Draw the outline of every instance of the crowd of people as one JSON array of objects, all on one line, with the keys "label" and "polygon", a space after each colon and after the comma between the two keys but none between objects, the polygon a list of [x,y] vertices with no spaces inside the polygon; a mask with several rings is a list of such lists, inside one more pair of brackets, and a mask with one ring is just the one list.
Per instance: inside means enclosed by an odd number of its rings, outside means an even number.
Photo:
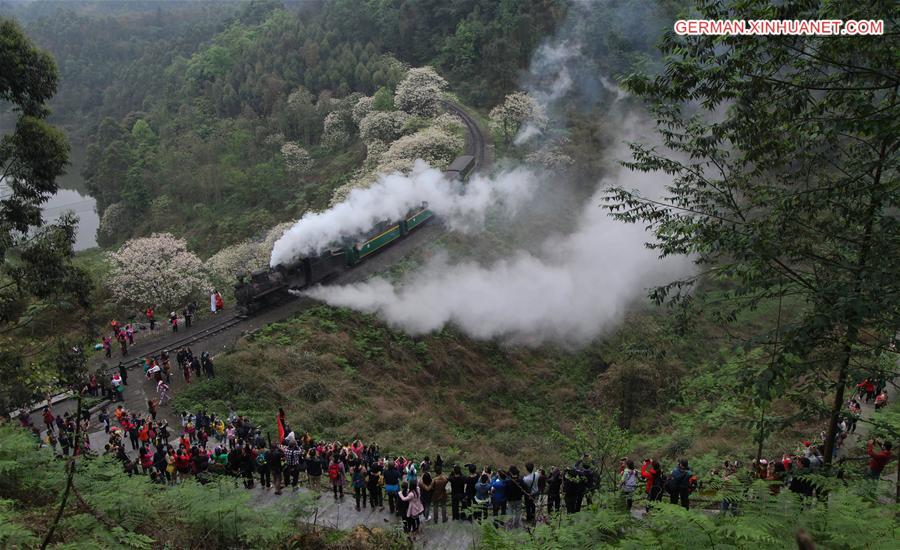
[{"label": "crowd of people", "polygon": [[90,428],[90,414],[86,411],[79,418],[67,412],[60,414],[54,412],[49,405],[43,408],[41,412],[41,419],[45,425],[43,431],[35,425],[26,411],[22,411],[19,416],[20,424],[31,431],[41,440],[42,444],[48,445],[65,456],[69,456],[70,451],[76,456],[90,450],[89,432]]},{"label": "crowd of people", "polygon": [[[102,453],[119,458],[127,474],[146,475],[154,482],[171,485],[192,477],[206,483],[215,474],[231,475],[249,489],[257,485],[280,496],[288,486],[293,492],[304,486],[315,492],[328,491],[336,501],[351,495],[356,509],[386,510],[402,520],[404,531],[416,534],[424,522],[489,520],[512,529],[537,523],[555,512],[577,512],[594,497],[602,482],[596,464],[588,455],[568,468],[540,468],[531,463],[500,468],[488,465],[446,463],[441,456],[417,458],[384,455],[377,444],[366,444],[358,439],[348,443],[322,441],[290,429],[282,410],[277,417],[278,435],[274,442],[249,418],[231,411],[225,417],[203,411],[180,413],[180,426],[172,427],[165,420],[157,421],[157,403],[150,399],[146,413],[130,411],[119,403],[111,413],[103,407],[96,416],[109,438]],[[822,437],[817,442],[804,441],[793,453],[752,462],[743,469],[737,461],[726,461],[709,475],[705,482],[719,480],[724,487],[733,482],[760,479],[769,483],[773,495],[784,489],[812,498],[817,490],[807,476],[824,466]],[[703,485],[685,458],[678,461],[670,471],[663,467],[658,459],[645,458],[637,468],[635,461],[625,456],[619,462],[617,478],[625,508],[629,511],[641,490],[648,506],[667,497],[670,502],[690,509],[692,495]],[[69,415],[55,416],[48,407],[41,414],[46,427],[45,443],[67,455],[74,446],[76,420]],[[869,441],[867,447],[869,461],[866,476],[877,480],[892,457],[892,443]],[[90,450],[87,434],[90,415],[82,417],[80,453]],[[740,498],[724,498],[720,503],[721,512],[735,511]],[[841,433],[847,433],[856,427],[845,419],[841,423]]]},{"label": "crowd of people", "polygon": [[[106,397],[117,404],[111,414],[105,406],[96,415],[108,437],[102,453],[116,457],[130,475],[146,474],[155,483],[174,484],[192,477],[204,483],[214,474],[231,475],[249,489],[257,485],[280,496],[287,487],[296,492],[303,485],[316,492],[328,491],[336,501],[351,495],[356,509],[386,510],[402,519],[404,531],[416,534],[424,522],[488,520],[512,528],[535,524],[556,512],[576,513],[595,496],[608,472],[601,475],[595,462],[587,455],[569,467],[537,467],[532,463],[499,468],[489,465],[445,463],[441,456],[417,458],[385,455],[377,444],[330,442],[315,439],[309,434],[292,431],[282,410],[277,417],[278,434],[274,442],[250,419],[231,410],[227,416],[182,410],[178,427],[158,418],[159,407],[167,405],[172,377],[177,375],[167,350],[158,355],[144,358],[144,377],[156,384],[157,399],[148,399],[146,412],[130,411],[123,404],[123,391],[128,382],[128,369],[121,362],[109,380],[98,374],[91,375],[83,392]],[[625,509],[631,510],[637,495],[643,492],[647,506],[664,499],[690,509],[692,496],[706,482],[721,483],[724,487],[754,479],[766,480],[773,495],[785,489],[812,498],[817,489],[807,476],[823,467],[826,433],[811,441],[804,441],[797,449],[778,458],[755,460],[743,469],[737,461],[726,461],[701,481],[684,458],[668,470],[658,459],[646,458],[637,463],[626,456],[620,459],[616,479]],[[19,416],[23,424],[39,434],[43,442],[64,454],[90,452],[90,413],[78,419],[68,413],[57,415],[47,406],[41,414],[45,430],[34,428],[28,415]],[[875,402],[876,412],[889,402],[885,380],[873,377],[857,383],[858,394],[849,399],[834,442],[835,458],[857,428],[863,402]],[[202,376],[214,377],[213,361],[208,352],[197,355],[187,346],[173,353],[184,384]],[[878,479],[893,456],[891,442],[867,442],[867,478]],[[120,328],[113,322],[114,338],[134,342],[131,324]],[[719,502],[721,512],[734,512],[740,499],[726,497]],[[152,309],[148,309],[148,320],[153,321]],[[218,305],[212,295],[211,309]]]},{"label": "crowd of people", "polygon": [[[103,335],[96,349],[102,349],[106,359],[111,359],[114,346],[118,344],[122,358],[127,356],[129,347],[135,345],[135,336],[146,327],[135,322],[129,322],[123,325],[113,318],[110,322],[111,333]],[[172,332],[178,333],[180,325],[190,329],[197,314],[197,305],[193,301],[182,308],[180,314],[174,310],[169,313],[166,320]],[[152,333],[157,327],[157,320],[155,306],[150,305],[142,312],[146,320],[146,325]],[[216,314],[224,308],[224,300],[219,292],[213,291],[210,297],[210,309],[212,314]]]}]

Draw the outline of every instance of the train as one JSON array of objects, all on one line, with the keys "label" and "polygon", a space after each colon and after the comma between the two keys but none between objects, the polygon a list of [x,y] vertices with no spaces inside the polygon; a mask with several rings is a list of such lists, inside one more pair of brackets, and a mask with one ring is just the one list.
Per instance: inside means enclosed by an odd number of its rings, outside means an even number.
[{"label": "train", "polygon": [[[243,315],[250,315],[266,307],[282,303],[289,295],[290,291],[298,291],[332,279],[345,270],[350,269],[424,225],[435,216],[424,203],[399,220],[388,220],[376,226],[358,241],[328,250],[317,256],[299,258],[290,263],[255,271],[249,274],[239,274],[234,287],[234,293],[239,313]],[[446,179],[465,181],[475,167],[475,157],[471,155],[461,155],[453,160],[443,173]]]}]

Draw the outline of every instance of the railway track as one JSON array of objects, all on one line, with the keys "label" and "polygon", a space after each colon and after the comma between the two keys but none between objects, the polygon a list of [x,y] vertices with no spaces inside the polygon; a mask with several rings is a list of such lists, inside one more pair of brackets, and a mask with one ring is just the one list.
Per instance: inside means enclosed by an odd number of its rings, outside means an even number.
[{"label": "railway track", "polygon": [[138,348],[132,348],[136,355],[120,362],[129,369],[142,367],[141,358],[157,356],[164,351],[173,351],[184,346],[188,346],[234,327],[243,321],[245,317],[237,314],[233,314],[199,330],[174,339],[164,338],[159,342],[153,343],[153,347],[148,349]]},{"label": "railway track", "polygon": [[466,153],[475,157],[475,170],[479,170],[485,168],[488,162],[488,158],[486,148],[486,141],[480,127],[475,119],[459,105],[451,101],[443,100],[441,103],[445,109],[459,117],[463,122],[467,129],[467,133],[468,137],[467,142]]}]

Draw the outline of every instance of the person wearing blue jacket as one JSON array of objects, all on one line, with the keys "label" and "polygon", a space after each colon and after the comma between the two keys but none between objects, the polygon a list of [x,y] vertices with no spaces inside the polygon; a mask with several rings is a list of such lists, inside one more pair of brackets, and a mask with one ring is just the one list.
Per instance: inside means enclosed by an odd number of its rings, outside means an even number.
[{"label": "person wearing blue jacket", "polygon": [[670,501],[673,504],[678,504],[679,500],[681,504],[685,509],[689,509],[690,481],[694,473],[690,470],[687,459],[680,459],[677,466],[672,472],[668,484],[669,485]]},{"label": "person wearing blue jacket", "polygon": [[505,516],[507,512],[507,476],[505,472],[499,470],[498,474],[498,478],[491,483],[491,495],[493,516],[496,517],[499,515]]}]

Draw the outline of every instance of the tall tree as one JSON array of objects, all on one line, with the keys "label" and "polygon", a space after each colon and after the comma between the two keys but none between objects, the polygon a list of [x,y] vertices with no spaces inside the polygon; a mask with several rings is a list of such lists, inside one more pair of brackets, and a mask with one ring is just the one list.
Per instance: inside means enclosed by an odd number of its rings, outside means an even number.
[{"label": "tall tree", "polygon": [[[665,172],[674,178],[661,197],[649,197],[621,188],[611,190],[609,206],[620,220],[648,223],[655,231],[656,242],[650,244],[663,255],[690,254],[714,273],[735,279],[738,286],[731,294],[737,309],[754,307],[762,300],[782,296],[800,296],[806,304],[795,323],[781,331],[778,358],[761,375],[772,381],[786,378],[814,404],[823,392],[830,393],[825,460],[830,461],[846,385],[887,348],[900,320],[900,233],[896,211],[900,203],[897,172],[900,125],[898,42],[894,7],[889,3],[789,1],[776,6],[761,0],[733,3],[698,1],[697,10],[704,19],[883,19],[884,36],[699,36],[666,35],[662,48],[667,57],[665,69],[659,76],[634,75],[625,81],[629,89],[649,102],[667,151],[634,144],[632,169]],[[656,289],[655,298],[686,296],[680,291],[697,277]]]},{"label": "tall tree", "polygon": [[45,104],[55,92],[57,84],[56,66],[49,54],[35,47],[25,36],[15,22],[0,18],[0,100],[11,103],[18,114],[14,132],[0,137],[0,309],[0,411],[28,402],[37,391],[57,382],[71,379],[69,367],[51,358],[35,363],[41,352],[14,338],[21,328],[31,324],[45,312],[61,310],[74,301],[84,304],[89,286],[86,275],[70,263],[77,221],[73,216],[65,216],[55,225],[43,226],[41,206],[57,189],[56,178],[63,172],[68,160],[69,146],[63,134],[44,120],[49,112]]}]

